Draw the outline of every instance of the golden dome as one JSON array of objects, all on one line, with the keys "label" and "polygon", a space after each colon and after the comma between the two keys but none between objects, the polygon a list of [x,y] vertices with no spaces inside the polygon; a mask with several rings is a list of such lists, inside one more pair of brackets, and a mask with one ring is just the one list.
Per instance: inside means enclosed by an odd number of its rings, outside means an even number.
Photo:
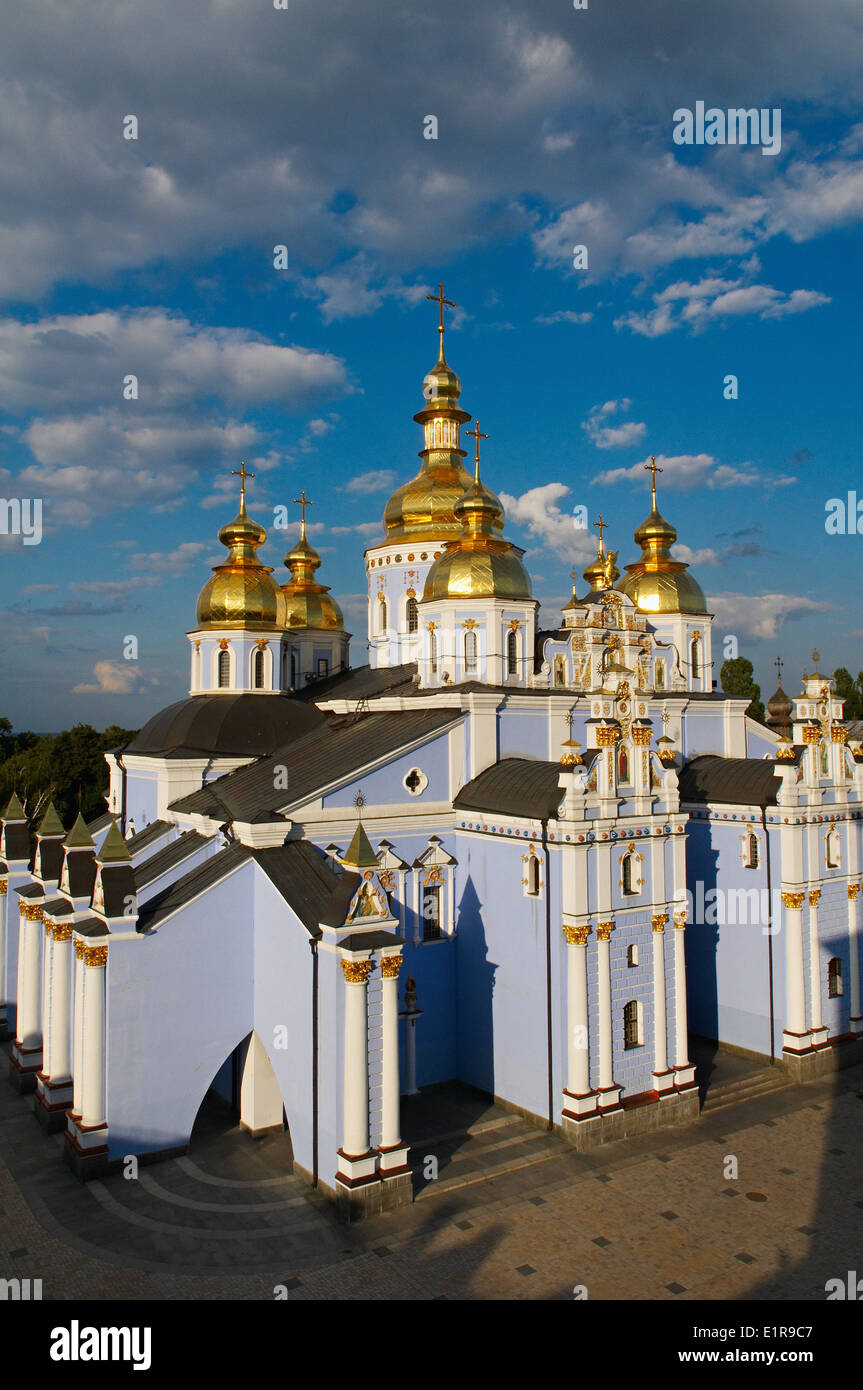
[{"label": "golden dome", "polygon": [[649,515],[633,534],[642,551],[641,561],[626,566],[627,574],[616,588],[634,601],[639,610],[649,613],[706,613],[706,601],[702,590],[684,562],[673,559],[669,548],[677,539],[677,530],[658,511],[655,476],[658,470],[653,459],[645,467],[652,472],[652,506]]},{"label": "golden dome", "polygon": [[238,516],[219,531],[219,539],[229,552],[226,562],[214,568],[213,577],[206,583],[198,599],[197,612],[197,627],[239,628],[280,628],[284,626],[285,602],[280,587],[272,577],[272,568],[262,564],[256,552],[266,539],[266,531],[248,517],[245,506],[244,487],[244,475]]},{"label": "golden dome", "polygon": [[426,578],[423,600],[451,597],[502,597],[514,599],[532,599],[531,581],[520,559],[522,552],[501,537],[505,512],[497,496],[481,483],[479,475],[479,437],[479,421],[476,422],[477,450],[474,478],[452,511],[462,526],[462,534],[458,540],[448,542],[445,551],[432,565]]},{"label": "golden dome", "polygon": [[331,595],[329,588],[314,581],[314,575],[321,564],[320,556],[308,542],[305,532],[305,518],[303,514],[300,537],[294,547],[286,554],[284,562],[292,576],[281,588],[286,607],[284,624],[287,629],[294,630],[301,628],[318,629],[343,629],[344,621],[342,611]]},{"label": "golden dome", "polygon": [[455,506],[472,480],[464,465],[465,452],[459,446],[460,426],[469,421],[471,416],[457,405],[462,390],[459,378],[446,362],[441,328],[438,360],[423,382],[427,405],[413,417],[424,429],[424,448],[419,454],[422,464],[418,474],[394,492],[383,513],[387,540],[434,541],[457,537],[462,529],[454,513]]}]

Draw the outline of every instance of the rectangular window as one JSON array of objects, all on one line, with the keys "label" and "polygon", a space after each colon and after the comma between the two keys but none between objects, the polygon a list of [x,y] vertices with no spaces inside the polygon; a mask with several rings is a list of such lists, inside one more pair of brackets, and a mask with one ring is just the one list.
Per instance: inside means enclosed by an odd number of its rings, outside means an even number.
[{"label": "rectangular window", "polygon": [[440,901],[441,889],[439,885],[430,885],[422,887],[423,941],[438,940],[442,936]]},{"label": "rectangular window", "polygon": [[317,677],[320,678],[328,676],[329,672],[329,662],[328,658],[317,658]]}]

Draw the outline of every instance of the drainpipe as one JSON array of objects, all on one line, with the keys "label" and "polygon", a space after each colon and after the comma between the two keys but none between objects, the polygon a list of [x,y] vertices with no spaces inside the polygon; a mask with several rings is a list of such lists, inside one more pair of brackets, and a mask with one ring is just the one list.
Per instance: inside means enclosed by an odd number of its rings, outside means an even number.
[{"label": "drainpipe", "polygon": [[319,1089],[318,1068],[318,978],[319,960],[317,946],[317,941],[313,939],[310,943],[312,958],[312,1187],[317,1189],[319,1168],[318,1161],[318,1093]]},{"label": "drainpipe", "polygon": [[761,821],[765,836],[766,856],[766,872],[768,900],[768,978],[769,1000],[770,1054],[771,1063],[775,1063],[774,1026],[774,983],[772,915],[772,881],[769,834],[768,836],[765,807],[761,807]]},{"label": "drainpipe", "polygon": [[547,837],[548,819],[542,819],[542,844],[545,862],[546,944],[546,993],[547,1015],[547,1093],[548,1115],[547,1130],[551,1132],[554,1128],[553,1065],[552,975],[551,970],[551,903],[550,858]]}]

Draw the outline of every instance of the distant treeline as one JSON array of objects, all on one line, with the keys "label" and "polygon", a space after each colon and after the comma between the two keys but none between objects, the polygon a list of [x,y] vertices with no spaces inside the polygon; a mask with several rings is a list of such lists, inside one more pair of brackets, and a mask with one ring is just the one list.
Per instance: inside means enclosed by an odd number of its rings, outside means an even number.
[{"label": "distant treeline", "polygon": [[103,754],[108,750],[125,746],[138,732],[111,725],[101,733],[85,723],[57,734],[38,735],[27,731],[15,733],[9,718],[0,717],[0,810],[4,809],[13,791],[17,793],[32,824],[40,819],[49,800],[53,800],[56,809],[65,827],[70,827],[79,807],[88,822],[105,813],[109,774]]}]

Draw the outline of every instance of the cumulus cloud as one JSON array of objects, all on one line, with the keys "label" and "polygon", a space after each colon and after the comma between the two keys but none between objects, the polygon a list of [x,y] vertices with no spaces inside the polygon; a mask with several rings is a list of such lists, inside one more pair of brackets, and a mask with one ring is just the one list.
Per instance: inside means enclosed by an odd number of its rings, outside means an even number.
[{"label": "cumulus cloud", "polygon": [[509,522],[526,527],[530,536],[543,546],[548,546],[561,558],[571,563],[585,562],[595,554],[596,539],[590,531],[576,528],[574,514],[561,511],[560,502],[570,494],[570,488],[563,483],[552,482],[531,489],[518,497],[502,492],[500,497]]},{"label": "cumulus cloud", "polygon": [[[712,454],[701,453],[675,456],[656,455],[657,467],[662,471],[662,487],[685,493],[703,487],[711,490],[747,486],[759,486],[772,487],[788,485],[796,481],[792,476],[771,476],[763,473],[747,462],[736,467],[718,463]],[[633,465],[603,471],[594,478],[594,484],[605,486],[638,479],[645,480],[645,466],[649,459]]]},{"label": "cumulus cloud", "polygon": [[771,640],[785,624],[807,614],[830,611],[833,605],[798,596],[774,593],[759,595],[726,592],[708,596],[707,601],[709,610],[713,612],[725,629],[736,634]]},{"label": "cumulus cloud", "polygon": [[703,331],[709,324],[731,318],[755,315],[762,319],[779,318],[803,312],[831,302],[831,297],[818,291],[798,289],[789,294],[764,284],[746,284],[741,280],[726,280],[715,277],[707,277],[696,283],[676,282],[653,295],[654,308],[643,313],[631,311],[615,319],[615,328],[628,328],[634,333],[648,337],[662,336],[682,326],[688,326],[697,332]]},{"label": "cumulus cloud", "polygon": [[93,668],[94,683],[82,683],[72,687],[72,694],[135,694],[160,683],[155,675],[145,675],[140,669],[138,663],[130,661],[113,661],[105,659],[96,662]]},{"label": "cumulus cloud", "polygon": [[603,404],[592,407],[586,420],[582,422],[582,427],[593,444],[600,450],[630,446],[639,442],[643,437],[647,428],[645,422],[625,421],[621,420],[611,423],[615,416],[627,413],[631,404],[630,399],[608,400]]},{"label": "cumulus cloud", "polygon": [[368,470],[358,475],[346,483],[344,490],[351,493],[363,495],[387,491],[394,488],[398,480],[397,475],[394,470],[388,469]]},{"label": "cumulus cloud", "polygon": [[593,318],[593,313],[589,311],[558,310],[549,315],[542,315],[536,316],[536,322],[546,325],[550,325],[558,323],[568,323],[582,325],[590,322]]}]

